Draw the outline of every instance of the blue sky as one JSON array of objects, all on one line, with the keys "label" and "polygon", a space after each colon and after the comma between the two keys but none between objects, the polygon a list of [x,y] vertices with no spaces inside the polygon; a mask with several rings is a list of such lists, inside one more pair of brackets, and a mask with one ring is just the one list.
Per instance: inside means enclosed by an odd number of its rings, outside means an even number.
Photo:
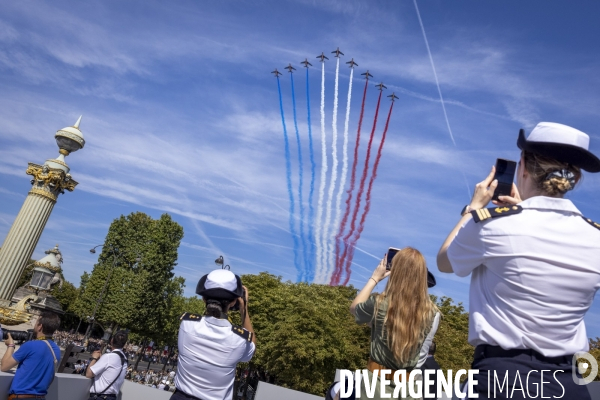
[{"label": "blue sky", "polygon": [[[187,279],[186,294],[191,295],[198,277],[214,268],[213,260],[221,253],[237,274],[267,271],[295,281],[292,238],[289,232],[284,150],[276,81],[269,72],[292,63],[301,73],[295,74],[300,128],[304,149],[305,196],[308,182],[304,75],[299,62],[306,57],[316,66],[310,72],[312,119],[316,161],[320,163],[319,93],[320,73],[315,57],[339,47],[345,54],[342,63],[354,58],[357,64],[351,108],[350,141],[355,135],[363,80],[357,75],[367,70],[398,95],[373,193],[372,207],[355,256],[351,284],[361,287],[368,277],[387,247],[415,246],[425,254],[431,269],[437,271],[434,258],[443,239],[457,221],[459,211],[469,200],[465,178],[471,188],[485,176],[497,157],[517,159],[516,139],[519,128],[531,129],[539,120],[566,123],[591,134],[591,150],[600,155],[599,116],[600,90],[600,26],[595,21],[600,5],[590,1],[501,2],[461,1],[418,2],[456,145],[452,144],[413,1],[341,1],[327,0],[206,2],[192,1],[13,2],[1,0],[0,34],[0,238],[6,235],[31,185],[24,172],[29,161],[39,163],[58,155],[53,135],[60,128],[73,124],[81,113],[86,148],[67,157],[73,177],[81,183],[74,192],[61,195],[33,256],[39,258],[58,242],[63,252],[65,277],[77,285],[82,272],[91,270],[95,261],[88,248],[101,243],[113,218],[139,210],[156,217],[168,211],[185,229],[176,273]],[[600,189],[600,177],[586,174],[582,185],[569,196],[586,216],[600,221],[597,199]],[[467,303],[469,280],[436,273],[439,284],[432,292]],[[332,84],[336,69],[332,59],[326,65],[327,135],[331,135]],[[294,138],[289,80],[286,72],[281,81],[288,133]],[[339,129],[342,133],[349,69],[340,70]],[[586,318],[589,336],[600,336],[600,305],[597,301]],[[375,89],[371,87],[366,104],[363,151],[375,108]],[[297,177],[297,160],[292,157],[293,176]],[[384,101],[382,114],[390,103]]]}]

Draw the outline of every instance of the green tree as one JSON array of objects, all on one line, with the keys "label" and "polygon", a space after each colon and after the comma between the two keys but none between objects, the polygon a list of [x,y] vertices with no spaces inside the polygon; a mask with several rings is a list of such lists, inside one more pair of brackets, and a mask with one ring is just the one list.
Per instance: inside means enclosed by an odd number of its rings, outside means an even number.
[{"label": "green tree", "polygon": [[265,273],[257,275],[246,275],[241,278],[250,291],[249,310],[257,336],[258,343],[256,353],[251,363],[253,367],[268,371],[272,375],[276,376],[279,385],[321,396],[334,379],[335,370],[339,368],[350,369],[363,368],[368,358],[369,340],[369,328],[355,323],[349,312],[350,303],[356,292],[355,288],[299,283],[281,282],[281,278]]},{"label": "green tree", "polygon": [[126,216],[122,216],[114,220],[110,227],[97,262],[88,280],[82,278],[82,293],[75,307],[77,315],[91,316],[105,285],[106,287],[96,314],[96,319],[104,325],[126,327],[144,337],[161,337],[163,323],[169,316],[170,303],[177,294],[176,283],[171,282],[174,275],[172,271],[176,264],[178,247],[183,236],[183,228],[166,213],[156,220],[141,212],[136,212]]},{"label": "green tree", "polygon": [[469,316],[461,303],[454,304],[452,299],[448,297],[442,297],[438,299],[434,296],[432,296],[442,314],[442,318],[434,339],[437,347],[435,357],[443,370],[451,369],[455,371],[459,369],[469,369],[473,360],[474,348],[468,342],[468,332]]},{"label": "green tree", "polygon": [[[589,341],[589,345],[590,349],[589,352],[596,360],[599,366],[600,366],[600,341],[600,337],[596,337],[595,339],[590,338]],[[594,380],[596,381],[600,381],[600,367],[599,368],[598,373]],[[581,361],[583,362],[587,362],[588,361],[582,359]]]}]

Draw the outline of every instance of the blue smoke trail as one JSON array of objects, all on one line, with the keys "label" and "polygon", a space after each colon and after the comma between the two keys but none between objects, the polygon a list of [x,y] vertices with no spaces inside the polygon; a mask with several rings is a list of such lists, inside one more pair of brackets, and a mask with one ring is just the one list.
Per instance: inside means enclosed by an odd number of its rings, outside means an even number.
[{"label": "blue smoke trail", "polygon": [[278,90],[279,96],[280,108],[284,137],[285,150],[286,170],[286,174],[288,194],[290,202],[289,223],[294,245],[294,265],[298,272],[298,281],[302,281],[303,277],[303,272],[299,263],[298,246],[299,248],[298,238],[296,232],[295,221],[294,217],[295,211],[294,197],[292,191],[291,168],[291,163],[289,143],[285,121],[284,114],[281,89],[279,77],[277,77]]},{"label": "blue smoke trail", "polygon": [[308,274],[306,278],[309,283],[313,281],[315,273],[315,269],[313,263],[315,258],[314,235],[314,210],[313,201],[316,165],[314,157],[314,153],[312,137],[311,116],[310,102],[309,77],[308,68],[306,68],[306,83],[307,105],[308,130],[309,146],[309,151],[311,166],[311,177],[308,201],[309,205],[308,228],[308,239],[310,247],[310,260],[307,260],[308,266]]},{"label": "blue smoke trail", "polygon": [[294,124],[297,144],[299,164],[299,180],[298,185],[300,217],[300,237],[302,241],[302,248],[304,264],[304,279],[308,273],[308,259],[306,237],[304,233],[304,213],[303,190],[303,166],[302,149],[297,121],[297,117],[293,73],[290,73],[291,83]]}]

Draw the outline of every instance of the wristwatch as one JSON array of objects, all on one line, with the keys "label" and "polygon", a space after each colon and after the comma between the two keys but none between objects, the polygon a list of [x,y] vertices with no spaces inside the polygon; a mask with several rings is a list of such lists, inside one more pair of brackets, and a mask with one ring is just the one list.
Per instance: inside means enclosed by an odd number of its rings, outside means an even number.
[{"label": "wristwatch", "polygon": [[463,216],[472,211],[473,211],[471,207],[469,206],[471,205],[467,205],[462,209],[461,214],[461,216]]}]

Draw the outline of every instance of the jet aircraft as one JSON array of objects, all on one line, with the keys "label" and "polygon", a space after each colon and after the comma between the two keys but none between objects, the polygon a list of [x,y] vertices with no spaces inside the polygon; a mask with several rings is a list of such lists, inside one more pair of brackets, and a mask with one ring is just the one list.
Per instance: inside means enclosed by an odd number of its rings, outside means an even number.
[{"label": "jet aircraft", "polygon": [[347,65],[348,63],[350,68],[354,68],[354,66],[358,66],[358,65],[353,59],[352,57],[351,61],[347,62],[346,63]]},{"label": "jet aircraft", "polygon": [[335,51],[332,51],[332,54],[335,54],[335,57],[339,58],[340,55],[344,55],[344,53],[343,53],[339,50],[339,46]]},{"label": "jet aircraft", "polygon": [[377,85],[375,85],[381,92],[383,89],[387,89],[387,88],[383,83],[381,83]]},{"label": "jet aircraft", "polygon": [[297,70],[291,65],[291,63],[290,63],[287,67],[283,68],[288,70],[288,72],[293,73],[293,70]]},{"label": "jet aircraft", "polygon": [[309,62],[308,61],[306,57],[305,60],[300,63],[303,64],[305,68],[309,68],[307,67],[311,66],[313,65]]},{"label": "jet aircraft", "polygon": [[276,68],[275,70],[270,73],[274,74],[275,77],[278,77],[283,74],[277,70]]},{"label": "jet aircraft", "polygon": [[325,56],[323,52],[321,52],[323,53],[315,58],[317,58],[321,60],[319,61],[324,62],[325,59],[329,60],[329,58]]},{"label": "jet aircraft", "polygon": [[393,102],[396,100],[394,99],[399,99],[399,97],[394,94],[396,93],[391,93],[393,94],[386,96],[392,99],[390,100]]},{"label": "jet aircraft", "polygon": [[361,74],[361,75],[365,76],[365,77],[368,81],[369,77],[373,77],[373,75],[369,73],[368,69],[366,72]]}]

